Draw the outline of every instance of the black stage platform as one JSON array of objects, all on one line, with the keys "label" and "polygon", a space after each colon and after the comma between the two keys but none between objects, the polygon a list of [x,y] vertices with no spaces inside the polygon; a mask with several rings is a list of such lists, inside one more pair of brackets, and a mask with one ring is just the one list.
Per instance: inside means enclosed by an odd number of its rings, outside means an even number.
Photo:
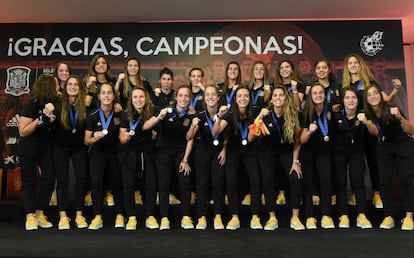
[{"label": "black stage platform", "polygon": [[[261,230],[249,230],[249,206],[241,206],[240,213],[242,228],[236,231],[215,231],[212,227],[212,219],[208,220],[209,226],[206,231],[180,229],[179,224],[181,215],[179,206],[170,206],[172,229],[168,231],[149,230],[144,227],[144,215],[142,206],[137,206],[139,225],[137,230],[132,232],[113,228],[114,220],[113,208],[106,207],[104,215],[104,229],[97,231],[91,231],[86,229],[78,230],[73,225],[71,230],[65,231],[58,231],[56,226],[58,222],[58,213],[56,207],[52,207],[47,211],[47,215],[54,224],[54,228],[28,232],[24,230],[24,217],[22,207],[18,201],[0,201],[0,257],[7,257],[414,257],[414,232],[404,232],[400,230],[400,220],[403,216],[402,205],[395,205],[396,228],[391,230],[379,230],[378,226],[382,218],[382,211],[374,208],[369,204],[368,216],[373,224],[373,229],[363,230],[355,227],[355,209],[350,206],[351,229],[335,229],[327,230],[321,229],[297,232],[289,229],[290,209],[286,206],[278,207],[277,215],[279,220],[279,229],[269,232]],[[89,221],[92,216],[91,207],[86,207],[85,214]],[[266,213],[261,213],[263,225],[267,218]],[[209,218],[213,218],[212,207],[209,207]],[[229,219],[229,214],[223,214],[225,223]],[[333,205],[333,217],[338,218]],[[193,218],[196,223],[195,212]]]}]

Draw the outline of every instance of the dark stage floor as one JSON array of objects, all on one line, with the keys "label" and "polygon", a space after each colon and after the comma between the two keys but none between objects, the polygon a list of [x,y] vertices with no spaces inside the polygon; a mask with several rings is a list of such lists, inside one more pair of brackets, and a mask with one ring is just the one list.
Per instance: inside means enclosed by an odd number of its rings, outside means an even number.
[{"label": "dark stage floor", "polygon": [[[216,231],[212,229],[212,222],[208,221],[210,226],[206,231],[190,230],[183,230],[179,228],[179,206],[171,207],[172,230],[167,231],[149,230],[144,228],[143,213],[142,205],[137,207],[139,214],[139,227],[137,231],[129,232],[113,228],[113,208],[105,208],[104,220],[105,226],[101,231],[80,230],[74,228],[68,231],[58,231],[56,227],[49,229],[40,229],[34,232],[25,232],[24,227],[24,221],[23,210],[18,202],[0,201],[0,257],[31,257],[414,257],[414,232],[404,232],[400,230],[400,224],[397,220],[396,228],[391,230],[379,230],[378,226],[382,217],[382,212],[371,207],[368,212],[375,229],[362,230],[355,227],[355,212],[351,207],[351,229],[342,229],[306,231],[296,232],[288,228],[290,213],[287,207],[280,207],[278,214],[280,228],[272,232],[250,230],[248,226],[249,220],[249,207],[241,207],[242,229],[235,231]],[[51,207],[48,213],[52,222],[56,225],[58,220],[56,207]],[[399,220],[402,215],[402,207],[396,206],[395,218]],[[92,216],[89,206],[85,211],[88,218]],[[267,220],[263,213],[262,221]]]}]

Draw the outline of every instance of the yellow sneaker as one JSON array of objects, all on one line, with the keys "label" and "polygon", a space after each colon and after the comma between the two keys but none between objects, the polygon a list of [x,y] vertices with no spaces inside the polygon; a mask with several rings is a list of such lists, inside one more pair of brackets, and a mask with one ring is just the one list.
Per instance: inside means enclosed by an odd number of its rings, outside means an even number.
[{"label": "yellow sneaker", "polygon": [[331,198],[331,205],[336,205],[336,201],[337,203],[336,199],[336,195],[332,195]]},{"label": "yellow sneaker", "polygon": [[191,192],[191,201],[190,201],[192,205],[194,205],[196,201],[197,197],[196,199],[196,193],[195,192]]},{"label": "yellow sneaker", "polygon": [[140,205],[144,204],[143,203],[142,199],[142,195],[141,195],[140,191],[136,191],[134,192],[135,204]]},{"label": "yellow sneaker", "polygon": [[353,192],[347,201],[347,204],[353,206],[357,205],[356,204],[356,197],[354,192]]},{"label": "yellow sneaker", "polygon": [[395,224],[394,220],[391,216],[387,216],[387,218],[386,216],[380,225],[380,228],[383,229],[390,229],[394,228]]},{"label": "yellow sneaker", "polygon": [[199,218],[198,221],[197,226],[196,224],[196,229],[201,230],[205,230],[207,227],[207,222],[205,217],[203,216]]},{"label": "yellow sneaker", "polygon": [[119,214],[117,214],[115,222],[115,228],[124,228],[125,226],[125,220],[123,215]]},{"label": "yellow sneaker", "polygon": [[92,206],[92,200],[91,193],[92,192],[88,191],[85,196],[84,201],[84,206]]},{"label": "yellow sneaker", "polygon": [[272,231],[278,228],[278,221],[276,217],[270,217],[268,221],[265,223],[264,230],[268,231]]},{"label": "yellow sneaker", "polygon": [[44,215],[42,211],[41,213],[36,214],[37,222],[38,222],[38,226],[42,228],[49,228],[53,227],[53,224],[47,220],[47,216]]},{"label": "yellow sneaker", "polygon": [[251,218],[250,224],[250,228],[253,229],[263,229],[263,227],[260,221],[260,218],[257,216],[255,216]]},{"label": "yellow sneaker", "polygon": [[286,200],[285,193],[283,192],[279,192],[279,193],[276,200],[276,204],[279,205],[284,205],[286,204]]},{"label": "yellow sneaker", "polygon": [[324,215],[321,220],[321,227],[325,229],[334,229],[335,227],[334,223],[331,217],[326,215]]},{"label": "yellow sneaker", "polygon": [[57,206],[57,199],[56,188],[52,193],[49,203],[49,206]]},{"label": "yellow sneaker", "polygon": [[246,194],[244,197],[244,198],[241,203],[243,205],[251,205],[251,194]]},{"label": "yellow sneaker", "polygon": [[346,215],[341,215],[339,219],[339,223],[338,227],[341,228],[346,229],[350,228],[350,224],[349,217]]},{"label": "yellow sneaker", "polygon": [[181,222],[181,228],[186,229],[194,229],[193,221],[192,221],[191,217],[187,216],[183,216]]},{"label": "yellow sneaker", "polygon": [[170,223],[167,217],[163,217],[161,220],[160,226],[159,229],[162,230],[169,230],[170,228]]},{"label": "yellow sneaker", "polygon": [[221,217],[215,217],[214,220],[214,229],[216,230],[220,230],[224,229],[224,225],[222,221]]},{"label": "yellow sneaker", "polygon": [[128,219],[128,221],[125,227],[125,229],[129,231],[130,230],[136,230],[137,226],[137,221],[136,216],[130,216]]},{"label": "yellow sneaker", "polygon": [[25,226],[25,230],[29,231],[33,230],[37,230],[38,228],[38,224],[37,220],[35,216],[30,216],[26,219]]},{"label": "yellow sneaker", "polygon": [[64,217],[60,218],[58,225],[58,230],[69,230],[70,228],[70,219],[67,217]]},{"label": "yellow sneaker", "polygon": [[357,224],[356,222],[357,227],[364,229],[370,229],[372,228],[372,224],[371,223],[366,217],[364,214],[359,214],[357,218]]},{"label": "yellow sneaker", "polygon": [[320,197],[317,195],[312,195],[312,199],[313,205],[320,205]]},{"label": "yellow sneaker", "polygon": [[146,228],[151,229],[158,229],[159,227],[159,225],[157,221],[154,216],[149,216],[146,220],[145,222]]},{"label": "yellow sneaker", "polygon": [[373,197],[373,206],[374,204],[375,208],[381,209],[379,208],[383,208],[383,203],[381,198],[380,193],[379,191],[375,191]]},{"label": "yellow sneaker", "polygon": [[107,191],[105,192],[104,203],[108,206],[114,206],[114,204],[115,206],[114,199],[113,195],[111,191]]},{"label": "yellow sneaker", "polygon": [[169,204],[172,205],[177,205],[181,204],[181,201],[180,200],[176,198],[176,196],[171,193],[169,195]]},{"label": "yellow sneaker", "polygon": [[97,215],[91,222],[88,228],[88,229],[93,230],[98,230],[102,228],[103,226],[103,221],[101,216]]},{"label": "yellow sneaker", "polygon": [[228,223],[226,227],[227,230],[235,230],[240,228],[240,222],[239,218],[235,217],[233,217]]},{"label": "yellow sneaker", "polygon": [[404,219],[403,217],[402,223],[401,230],[413,231],[414,229],[414,225],[413,218],[409,217],[405,217]]},{"label": "yellow sneaker", "polygon": [[[290,228],[296,230],[304,230],[305,228],[305,227],[300,220],[298,216],[292,216],[290,222]],[[316,223],[315,224],[316,226]]]},{"label": "yellow sneaker", "polygon": [[307,217],[306,224],[306,229],[317,229],[317,222],[316,218],[312,217],[308,218]]},{"label": "yellow sneaker", "polygon": [[76,216],[75,220],[75,224],[78,229],[80,229],[87,228],[88,226],[87,221],[86,223],[86,218],[82,216]]}]

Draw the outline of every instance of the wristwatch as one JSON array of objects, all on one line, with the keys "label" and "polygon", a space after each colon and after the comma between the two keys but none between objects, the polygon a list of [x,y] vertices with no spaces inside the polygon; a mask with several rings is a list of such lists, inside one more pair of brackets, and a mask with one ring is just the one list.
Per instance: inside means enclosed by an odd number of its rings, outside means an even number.
[{"label": "wristwatch", "polygon": [[301,162],[298,160],[293,160],[293,162],[299,164],[297,165],[301,165]]}]

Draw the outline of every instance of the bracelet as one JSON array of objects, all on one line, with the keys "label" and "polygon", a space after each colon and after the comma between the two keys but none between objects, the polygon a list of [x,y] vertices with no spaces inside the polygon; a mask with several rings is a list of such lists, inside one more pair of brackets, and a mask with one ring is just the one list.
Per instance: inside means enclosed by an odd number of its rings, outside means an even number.
[{"label": "bracelet", "polygon": [[182,162],[187,163],[188,163],[188,160],[184,159],[183,158]]},{"label": "bracelet", "polygon": [[293,162],[299,165],[301,165],[301,162],[298,160],[293,160]]},{"label": "bracelet", "polygon": [[164,119],[159,116],[157,116],[157,119],[161,121]]},{"label": "bracelet", "polygon": [[292,90],[293,95],[294,94],[297,94],[298,92],[298,90]]}]

